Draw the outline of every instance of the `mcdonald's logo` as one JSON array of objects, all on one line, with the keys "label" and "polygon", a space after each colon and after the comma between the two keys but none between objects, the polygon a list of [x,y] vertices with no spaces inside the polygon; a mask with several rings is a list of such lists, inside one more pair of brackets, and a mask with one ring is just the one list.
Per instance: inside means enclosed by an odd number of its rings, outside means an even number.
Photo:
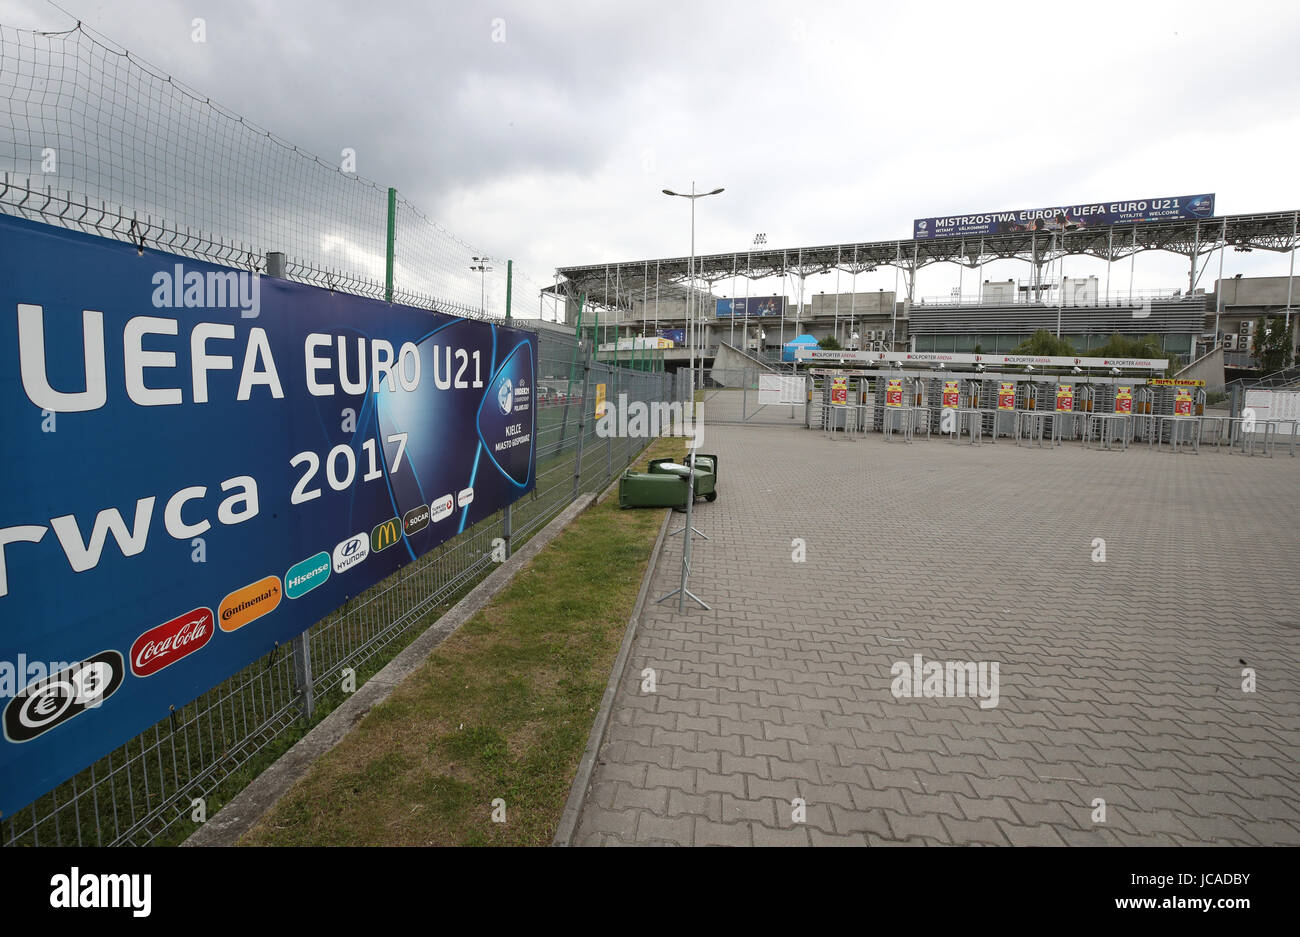
[{"label": "mcdonald's logo", "polygon": [[394,517],[374,527],[370,537],[372,551],[377,553],[396,543],[401,537],[400,520]]}]

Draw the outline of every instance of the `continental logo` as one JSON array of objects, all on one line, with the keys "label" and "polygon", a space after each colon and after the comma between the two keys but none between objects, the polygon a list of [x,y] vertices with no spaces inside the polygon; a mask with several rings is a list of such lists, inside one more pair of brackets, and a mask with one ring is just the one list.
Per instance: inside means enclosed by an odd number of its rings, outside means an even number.
[{"label": "continental logo", "polygon": [[232,632],[269,613],[278,607],[283,596],[279,577],[272,575],[234,591],[223,599],[218,609],[219,625],[223,631]]},{"label": "continental logo", "polygon": [[285,574],[285,591],[290,599],[299,598],[321,585],[328,579],[331,571],[331,559],[329,553],[323,551],[292,566]]},{"label": "continental logo", "polygon": [[428,505],[421,504],[407,512],[403,518],[403,531],[408,536],[413,535],[426,527],[430,521],[430,509]]},{"label": "continental logo", "polygon": [[380,552],[396,543],[401,537],[401,522],[399,518],[393,517],[375,527],[370,534],[371,550],[376,553]]}]

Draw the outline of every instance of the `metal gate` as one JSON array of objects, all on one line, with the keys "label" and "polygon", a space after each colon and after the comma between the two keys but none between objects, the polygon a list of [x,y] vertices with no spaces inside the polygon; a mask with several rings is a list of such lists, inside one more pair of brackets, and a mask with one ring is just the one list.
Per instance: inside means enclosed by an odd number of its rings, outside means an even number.
[{"label": "metal gate", "polygon": [[[705,369],[701,375],[702,388],[697,391],[696,398],[703,403],[703,417],[706,422],[730,424],[804,425],[808,405],[808,385],[806,376],[751,367],[740,369]],[[796,389],[793,384],[785,388],[784,399],[792,401],[797,398],[799,402],[777,403],[768,401],[773,394],[772,387],[764,387],[764,377],[799,382]]]}]

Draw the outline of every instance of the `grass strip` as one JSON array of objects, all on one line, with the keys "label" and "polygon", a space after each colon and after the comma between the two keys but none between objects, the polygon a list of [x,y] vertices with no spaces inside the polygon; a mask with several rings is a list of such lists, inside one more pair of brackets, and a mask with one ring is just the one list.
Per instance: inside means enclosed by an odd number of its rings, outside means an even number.
[{"label": "grass strip", "polygon": [[[247,845],[548,845],[552,839],[629,618],[662,517],[660,510],[621,511],[611,496],[582,514],[527,566],[489,604],[452,635],[384,703],[372,710],[337,747],[325,755],[240,842]],[[644,457],[684,457],[684,439],[660,439]],[[493,822],[494,801],[504,801],[505,822]]]}]

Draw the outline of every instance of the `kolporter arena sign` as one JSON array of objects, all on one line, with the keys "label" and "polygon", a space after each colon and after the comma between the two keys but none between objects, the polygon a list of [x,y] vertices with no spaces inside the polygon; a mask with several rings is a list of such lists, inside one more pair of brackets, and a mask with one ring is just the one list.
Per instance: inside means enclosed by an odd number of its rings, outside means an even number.
[{"label": "kolporter arena sign", "polygon": [[6,817],[441,543],[524,495],[534,487],[537,336],[533,333],[301,285],[0,215],[0,433],[6,441],[0,472],[0,810]]},{"label": "kolporter arena sign", "polygon": [[914,239],[924,239],[1038,232],[1049,233],[1115,225],[1174,220],[1188,220],[1211,217],[1214,213],[1214,193],[1188,196],[1153,198],[1061,206],[1037,209],[934,217],[914,221]]}]

